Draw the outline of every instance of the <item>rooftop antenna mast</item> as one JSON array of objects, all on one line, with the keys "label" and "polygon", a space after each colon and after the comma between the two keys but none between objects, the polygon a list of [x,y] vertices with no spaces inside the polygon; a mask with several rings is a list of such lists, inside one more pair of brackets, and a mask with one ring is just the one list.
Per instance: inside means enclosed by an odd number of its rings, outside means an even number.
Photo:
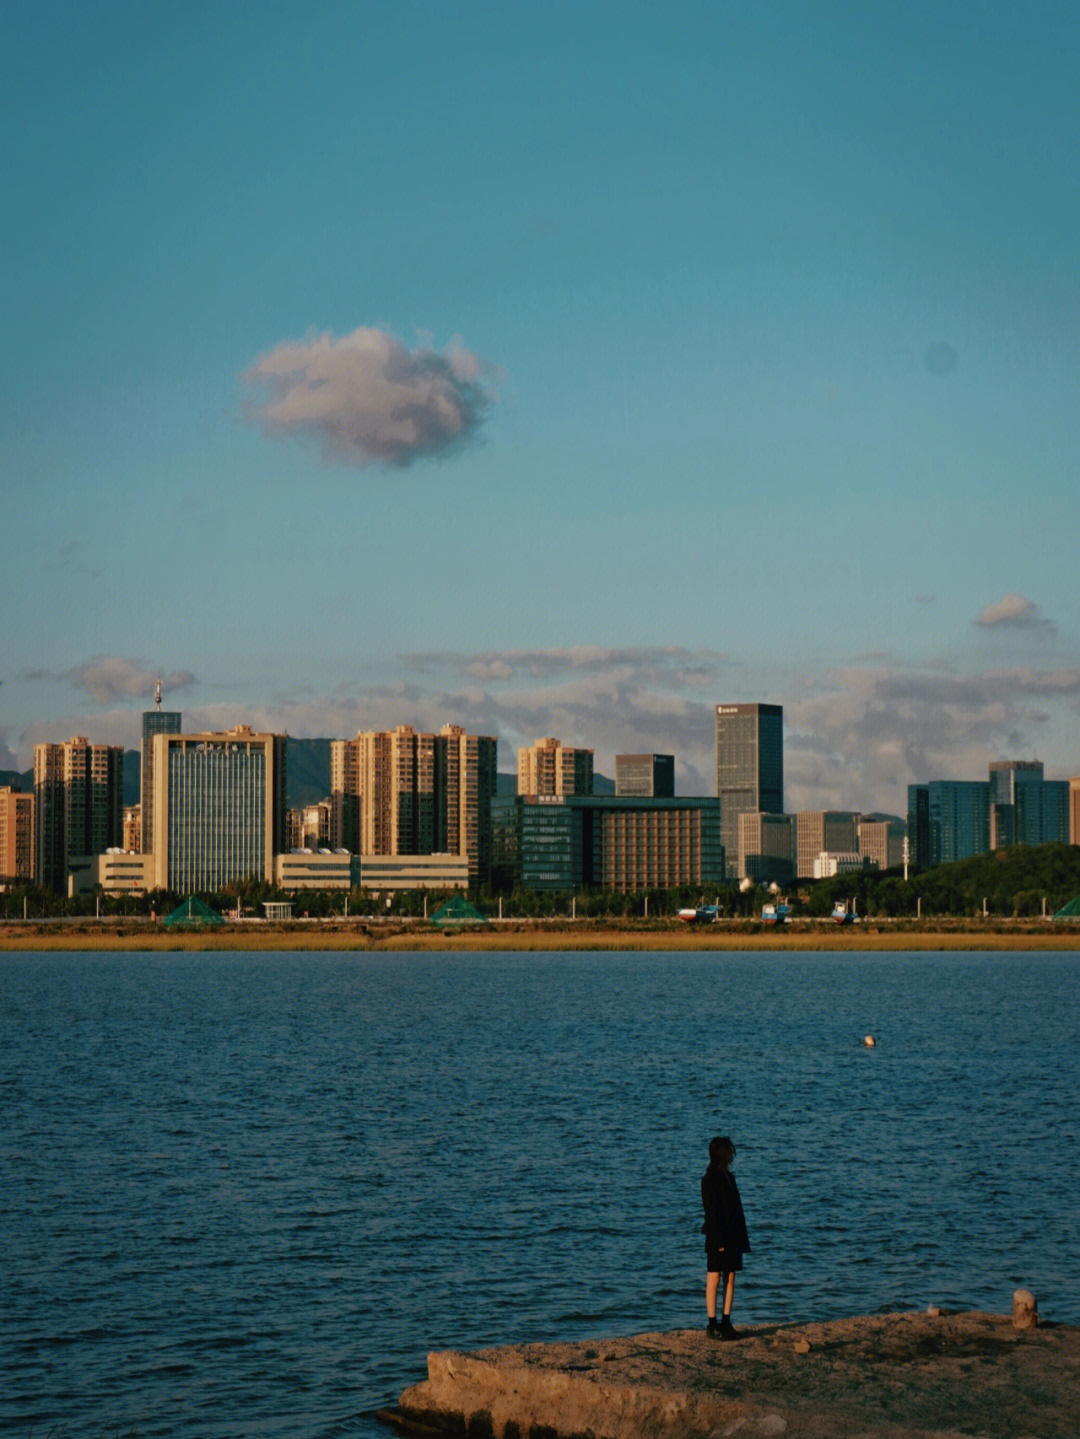
[{"label": "rooftop antenna mast", "polygon": [[162,685],[160,679],[158,679],[155,684],[155,696],[154,694],[156,708],[159,712],[162,702]]}]

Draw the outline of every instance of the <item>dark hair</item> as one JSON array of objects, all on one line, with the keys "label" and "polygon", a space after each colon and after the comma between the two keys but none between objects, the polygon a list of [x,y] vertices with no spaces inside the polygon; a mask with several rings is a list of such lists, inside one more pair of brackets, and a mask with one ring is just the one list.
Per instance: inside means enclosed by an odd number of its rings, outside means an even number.
[{"label": "dark hair", "polygon": [[730,1164],[734,1159],[737,1149],[729,1136],[716,1136],[709,1142],[709,1151],[710,1161],[716,1163]]}]

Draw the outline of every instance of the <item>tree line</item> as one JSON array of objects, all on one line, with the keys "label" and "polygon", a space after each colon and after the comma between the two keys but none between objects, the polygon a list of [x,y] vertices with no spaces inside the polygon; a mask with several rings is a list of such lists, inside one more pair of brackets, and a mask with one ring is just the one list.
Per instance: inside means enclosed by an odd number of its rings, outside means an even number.
[{"label": "tree line", "polygon": [[[862,870],[819,881],[793,883],[784,894],[794,918],[828,917],[838,903],[853,904],[862,918],[962,917],[985,913],[1000,918],[1025,918],[1054,913],[1080,895],[1080,846],[1053,843],[1040,846],[1018,846],[904,876],[900,870]],[[754,919],[775,893],[763,884],[744,890],[736,881],[710,887],[693,886],[626,893],[604,890],[542,892],[510,887],[498,890],[482,885],[470,889],[469,901],[488,917],[615,919],[674,917],[680,909],[716,904],[720,917]],[[294,917],[348,917],[430,918],[454,891],[405,891],[388,896],[363,889],[284,892],[262,879],[253,878],[198,897],[220,912],[262,917],[264,901],[292,901]],[[4,919],[82,917],[168,916],[187,896],[166,891],[112,896],[98,890],[67,899],[37,885],[10,886],[0,897],[0,914]]]}]

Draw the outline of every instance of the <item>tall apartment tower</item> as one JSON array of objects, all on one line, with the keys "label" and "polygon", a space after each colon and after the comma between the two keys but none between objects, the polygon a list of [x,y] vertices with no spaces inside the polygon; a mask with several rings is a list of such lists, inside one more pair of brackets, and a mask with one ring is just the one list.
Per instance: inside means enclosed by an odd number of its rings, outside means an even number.
[{"label": "tall apartment tower", "polygon": [[615,796],[642,798],[674,798],[674,756],[663,754],[618,754],[615,758]]},{"label": "tall apartment tower", "polygon": [[0,787],[0,882],[29,882],[34,876],[34,794],[11,787]]},{"label": "tall apartment tower", "polygon": [[564,747],[557,738],[546,737],[518,750],[517,792],[519,796],[590,796],[593,789],[593,750]]},{"label": "tall apartment tower", "polygon": [[727,855],[733,856],[739,852],[739,815],[757,811],[779,815],[783,810],[783,711],[781,706],[756,703],[716,705],[716,751],[717,795],[721,803],[721,839]]},{"label": "tall apartment tower", "polygon": [[140,765],[140,850],[145,853],[151,851],[153,833],[154,769],[153,737],[157,734],[180,734],[182,730],[182,717],[180,712],[164,711],[161,707],[162,697],[160,680],[155,687],[155,709],[142,712],[142,727]]},{"label": "tall apartment tower", "polygon": [[274,856],[284,848],[285,737],[240,726],[229,731],[192,734],[157,733],[153,738],[154,828],[149,840],[153,860],[152,887],[186,895],[201,891],[218,891],[227,885],[253,878],[274,881]]},{"label": "tall apartment tower", "polygon": [[73,857],[105,853],[108,848],[121,846],[123,835],[122,812],[123,747],[92,745],[82,736],[57,744],[46,743],[35,746],[34,780],[35,790],[35,870],[38,883],[62,893],[66,891],[69,860]]},{"label": "tall apartment tower", "polygon": [[417,732],[407,725],[385,732],[360,732],[354,739],[331,742],[331,845],[366,855],[455,854],[468,856],[470,880],[485,878],[490,868],[492,845],[491,805],[496,789],[497,743],[494,737],[467,734],[462,727],[448,724],[438,734]]}]

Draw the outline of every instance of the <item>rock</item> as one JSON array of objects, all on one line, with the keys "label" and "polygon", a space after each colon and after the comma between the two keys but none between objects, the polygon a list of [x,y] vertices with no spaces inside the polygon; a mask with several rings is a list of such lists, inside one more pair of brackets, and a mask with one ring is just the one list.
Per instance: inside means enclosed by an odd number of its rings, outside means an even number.
[{"label": "rock", "polygon": [[724,1427],[713,1431],[709,1439],[780,1439],[788,1433],[789,1424],[780,1414],[771,1413],[757,1418],[740,1417]]},{"label": "rock", "polygon": [[800,1338],[793,1344],[793,1349],[796,1354],[806,1354],[811,1352],[811,1343],[805,1338]]},{"label": "rock", "polygon": [[938,1306],[931,1304],[928,1307],[926,1312],[929,1317],[940,1317],[942,1311]]},{"label": "rock", "polygon": [[[402,1432],[488,1436],[492,1439],[583,1439],[816,1439],[959,1439],[962,1434],[1004,1439],[1038,1435],[1078,1435],[1076,1417],[1080,1412],[1080,1328],[1057,1322],[1018,1335],[1009,1315],[943,1311],[939,1316],[918,1312],[855,1317],[794,1325],[741,1326],[739,1344],[708,1345],[698,1328],[590,1340],[508,1346],[472,1354],[430,1353],[427,1379],[402,1393],[397,1410]],[[814,1361],[795,1349],[803,1339]]]},{"label": "rock", "polygon": [[1012,1308],[1012,1319],[1013,1327],[1019,1329],[1032,1329],[1038,1326],[1037,1302],[1035,1296],[1029,1291],[1025,1289],[1018,1289],[1013,1293]]}]

